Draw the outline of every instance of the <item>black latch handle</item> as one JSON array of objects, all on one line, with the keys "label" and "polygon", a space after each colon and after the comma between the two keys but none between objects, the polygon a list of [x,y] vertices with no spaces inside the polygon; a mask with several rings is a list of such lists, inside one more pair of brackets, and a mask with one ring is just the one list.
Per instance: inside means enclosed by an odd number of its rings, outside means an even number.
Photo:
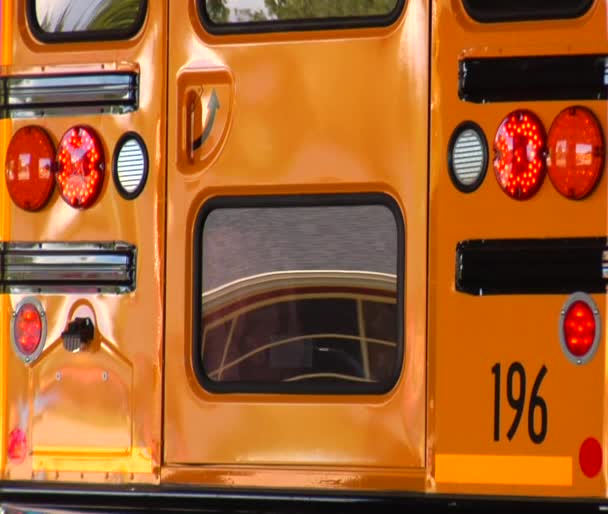
[{"label": "black latch handle", "polygon": [[91,319],[87,317],[88,318],[76,318],[68,324],[67,329],[62,334],[64,348],[68,351],[74,353],[85,349],[90,344],[93,339],[95,330],[94,325]]}]

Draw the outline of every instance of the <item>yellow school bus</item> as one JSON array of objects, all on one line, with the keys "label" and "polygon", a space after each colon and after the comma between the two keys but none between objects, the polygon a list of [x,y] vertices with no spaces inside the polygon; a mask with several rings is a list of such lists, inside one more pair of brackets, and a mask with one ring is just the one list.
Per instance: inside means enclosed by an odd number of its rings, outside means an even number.
[{"label": "yellow school bus", "polygon": [[596,510],[608,504],[606,313],[605,291],[608,280],[608,185],[604,177],[608,87],[608,5],[600,0],[148,0],[3,0],[0,6],[0,420],[0,503],[7,512],[49,508],[292,512],[440,508]]}]

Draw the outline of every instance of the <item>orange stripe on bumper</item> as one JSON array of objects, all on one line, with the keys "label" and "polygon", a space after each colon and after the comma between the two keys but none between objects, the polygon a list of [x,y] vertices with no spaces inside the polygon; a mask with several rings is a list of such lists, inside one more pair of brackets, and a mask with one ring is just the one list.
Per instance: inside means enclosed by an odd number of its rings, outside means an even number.
[{"label": "orange stripe on bumper", "polygon": [[571,486],[573,480],[572,457],[511,456],[479,455],[437,454],[435,458],[435,478],[437,482],[456,483],[535,485]]}]

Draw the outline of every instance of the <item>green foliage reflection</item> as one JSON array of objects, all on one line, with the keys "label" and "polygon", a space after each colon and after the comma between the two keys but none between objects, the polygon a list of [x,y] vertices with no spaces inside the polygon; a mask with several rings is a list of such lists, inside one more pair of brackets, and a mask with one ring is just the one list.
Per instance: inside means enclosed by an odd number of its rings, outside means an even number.
[{"label": "green foliage reflection", "polygon": [[127,31],[135,25],[139,18],[142,7],[142,0],[100,0],[86,5],[80,0],[66,0],[50,2],[38,2],[36,6],[36,12],[41,28],[46,32],[54,33],[100,31]]},{"label": "green foliage reflection", "polygon": [[250,22],[276,20],[295,20],[329,18],[360,17],[385,15],[393,11],[397,4],[397,0],[266,0],[257,2],[259,7],[249,7],[253,2],[246,0],[206,0],[207,13],[212,21],[219,24],[235,22]]}]

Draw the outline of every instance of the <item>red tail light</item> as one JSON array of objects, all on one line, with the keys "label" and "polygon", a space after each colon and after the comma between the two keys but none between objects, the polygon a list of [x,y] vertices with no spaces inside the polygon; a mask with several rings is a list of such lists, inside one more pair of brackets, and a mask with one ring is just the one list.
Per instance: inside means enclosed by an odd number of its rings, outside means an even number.
[{"label": "red tail light", "polygon": [[14,334],[17,345],[23,354],[28,356],[34,353],[41,341],[42,329],[42,324],[39,312],[33,304],[24,304],[18,311],[15,326],[15,330]]},{"label": "red tail light", "polygon": [[544,178],[546,168],[545,161],[545,152],[546,138],[544,128],[539,119],[531,111],[519,110],[509,114],[500,125],[494,140],[494,148],[495,152],[494,167],[496,177],[501,187],[510,197],[520,200],[528,199],[536,193],[540,187]]},{"label": "red tail light", "polygon": [[556,189],[564,196],[574,199],[581,199],[588,195],[598,182],[602,172],[604,159],[604,141],[600,125],[591,111],[582,107],[571,107],[561,112],[554,121],[550,129],[548,137],[548,173],[551,181]]},{"label": "red tail light", "polygon": [[19,303],[13,316],[11,324],[11,337],[15,351],[20,358],[28,363],[36,359],[41,352],[43,348],[46,335],[46,321],[42,307],[36,299],[30,298],[26,298]]},{"label": "red tail light", "polygon": [[61,139],[57,156],[57,179],[63,199],[71,206],[77,208],[86,208],[91,206],[98,197],[103,185],[105,166],[104,152],[99,138],[91,127],[77,126],[68,130]]},{"label": "red tail light", "polygon": [[560,337],[565,354],[575,363],[582,364],[590,360],[597,348],[600,340],[601,324],[597,307],[589,295],[582,293],[574,293],[567,301],[562,310],[560,321]]},{"label": "red tail light", "polygon": [[20,128],[13,136],[7,150],[5,173],[6,183],[9,194],[15,204],[22,209],[30,211],[36,211],[42,208],[50,198],[54,185],[54,179],[52,169],[52,165],[55,154],[54,147],[49,137],[43,129],[33,126]]},{"label": "red tail light", "polygon": [[593,478],[601,471],[603,458],[602,448],[599,442],[594,438],[587,438],[581,445],[579,452],[579,464],[584,474],[589,478]]},{"label": "red tail light", "polygon": [[24,431],[19,428],[15,428],[9,434],[7,442],[7,456],[10,461],[15,464],[21,464],[25,460],[27,453],[27,438]]}]

